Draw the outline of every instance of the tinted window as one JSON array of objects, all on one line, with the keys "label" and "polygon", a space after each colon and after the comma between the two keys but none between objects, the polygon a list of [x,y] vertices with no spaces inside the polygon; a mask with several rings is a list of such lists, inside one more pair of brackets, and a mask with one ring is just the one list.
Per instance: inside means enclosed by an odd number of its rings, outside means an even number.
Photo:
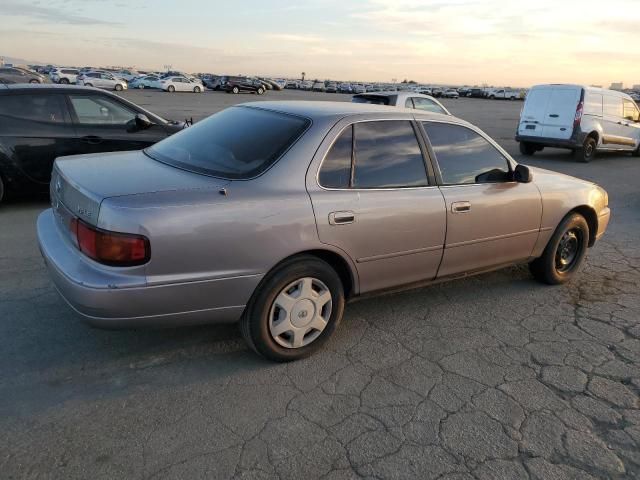
[{"label": "tinted window", "polygon": [[100,78],[101,74],[97,73],[90,73],[86,75],[89,77],[94,78]]},{"label": "tinted window", "polygon": [[509,169],[507,161],[501,153],[479,134],[465,127],[448,124],[423,122],[423,124],[433,148],[441,172],[443,183],[448,184],[463,184],[486,183],[505,181],[509,179]]},{"label": "tinted window", "polygon": [[388,97],[380,95],[355,95],[352,100],[353,103],[363,103],[381,105],[389,105],[390,102]]},{"label": "tinted window", "polygon": [[20,119],[51,123],[64,123],[64,113],[65,109],[63,96],[51,94],[30,94],[26,95],[6,95],[0,96],[0,115]]},{"label": "tinted window", "polygon": [[328,188],[348,188],[350,185],[353,127],[351,126],[345,130],[335,142],[326,156],[322,165],[319,176],[319,184]]},{"label": "tinted window", "polygon": [[354,126],[355,132],[355,161],[354,188],[380,188],[421,186],[428,185],[424,161],[413,127],[409,121],[378,121],[359,123]]},{"label": "tinted window", "polygon": [[189,128],[158,143],[146,150],[148,155],[160,161],[195,172],[218,177],[233,179],[242,179],[251,178],[263,172],[281,156],[302,134],[310,123],[306,118],[246,107],[233,107],[213,115]]},{"label": "tinted window", "polygon": [[584,103],[584,114],[595,115],[601,116],[603,111],[603,98],[602,94],[599,94],[590,92],[586,92]]},{"label": "tinted window", "polygon": [[623,103],[621,98],[610,96],[605,95],[603,98],[603,110],[605,115],[620,117],[622,117],[623,111]]},{"label": "tinted window", "polygon": [[79,124],[94,124],[117,125],[123,125],[135,117],[136,113],[117,102],[105,96],[92,96],[68,95],[74,108]]},{"label": "tinted window", "polygon": [[439,105],[427,98],[415,97],[413,100],[416,109],[435,113],[446,114],[446,113]]},{"label": "tinted window", "polygon": [[632,102],[628,100],[624,100],[624,118],[633,121],[638,121],[639,119],[639,113],[637,108],[635,104]]}]

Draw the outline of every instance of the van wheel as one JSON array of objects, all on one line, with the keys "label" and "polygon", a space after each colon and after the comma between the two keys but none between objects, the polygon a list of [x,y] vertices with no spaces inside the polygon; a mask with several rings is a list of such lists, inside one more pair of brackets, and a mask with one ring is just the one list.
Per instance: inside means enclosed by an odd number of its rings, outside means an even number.
[{"label": "van wheel", "polygon": [[569,281],[582,265],[585,257],[589,239],[589,227],[584,217],[576,213],[570,213],[559,225],[546,247],[542,256],[533,261],[529,264],[530,270],[536,280],[551,285],[561,284]]},{"label": "van wheel", "polygon": [[521,154],[527,156],[532,156],[538,149],[538,148],[530,143],[526,142],[520,142],[519,145],[519,149]]},{"label": "van wheel", "polygon": [[248,345],[256,352],[271,360],[278,361],[291,361],[309,356],[323,346],[337,328],[342,318],[345,303],[344,288],[336,271],[327,263],[313,256],[303,255],[288,260],[277,267],[265,277],[249,302],[240,322],[241,332]]},{"label": "van wheel", "polygon": [[582,147],[575,150],[575,159],[580,162],[584,163],[588,163],[595,157],[597,149],[597,143],[594,137],[587,137]]}]

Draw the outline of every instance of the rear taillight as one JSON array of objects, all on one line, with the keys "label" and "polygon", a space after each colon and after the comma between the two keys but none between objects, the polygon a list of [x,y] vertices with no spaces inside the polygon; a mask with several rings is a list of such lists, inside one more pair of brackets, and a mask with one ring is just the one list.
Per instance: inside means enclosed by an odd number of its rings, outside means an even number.
[{"label": "rear taillight", "polygon": [[582,116],[583,114],[583,109],[584,105],[582,101],[581,100],[578,104],[575,115],[574,120],[574,128],[575,128],[580,125]]},{"label": "rear taillight", "polygon": [[148,239],[141,235],[112,232],[93,227],[80,220],[73,219],[69,227],[76,236],[79,250],[93,260],[109,266],[132,266],[141,265],[148,262],[150,258],[150,247]]}]

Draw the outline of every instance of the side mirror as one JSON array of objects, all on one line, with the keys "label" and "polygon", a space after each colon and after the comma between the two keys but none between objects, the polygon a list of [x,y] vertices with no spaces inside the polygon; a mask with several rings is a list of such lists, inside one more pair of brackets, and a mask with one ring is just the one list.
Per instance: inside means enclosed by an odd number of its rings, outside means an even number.
[{"label": "side mirror", "polygon": [[532,174],[527,166],[520,164],[518,164],[514,170],[513,177],[516,182],[523,183],[530,183],[533,178]]},{"label": "side mirror", "polygon": [[127,132],[132,133],[138,131],[147,129],[152,126],[153,123],[149,120],[147,116],[143,114],[137,114],[135,117],[127,122]]}]

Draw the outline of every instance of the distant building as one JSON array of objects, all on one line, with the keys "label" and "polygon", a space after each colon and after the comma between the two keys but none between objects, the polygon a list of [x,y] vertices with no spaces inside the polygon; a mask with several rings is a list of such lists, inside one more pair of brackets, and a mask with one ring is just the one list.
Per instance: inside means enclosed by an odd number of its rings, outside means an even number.
[{"label": "distant building", "polygon": [[613,82],[615,83],[611,83],[611,85],[609,88],[612,90],[619,90],[617,91],[623,90],[623,83],[621,82]]},{"label": "distant building", "polygon": [[640,84],[635,84],[634,86],[633,84],[632,90],[639,91],[640,91]]}]

